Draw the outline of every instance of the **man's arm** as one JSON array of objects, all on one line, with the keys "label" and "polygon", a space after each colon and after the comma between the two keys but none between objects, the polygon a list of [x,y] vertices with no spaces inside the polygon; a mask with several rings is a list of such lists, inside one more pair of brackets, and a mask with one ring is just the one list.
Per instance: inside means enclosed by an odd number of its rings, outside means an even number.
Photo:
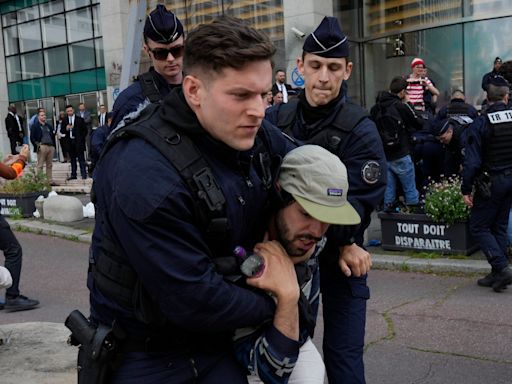
[{"label": "man's arm", "polygon": [[[291,374],[297,360],[300,346],[299,339],[299,322],[298,303],[300,291],[293,263],[280,244],[276,242],[259,243],[255,248],[255,252],[265,259],[265,269],[260,277],[247,279],[248,284],[272,293],[277,303],[276,311],[271,325],[264,325],[263,329],[241,330],[237,332],[238,338],[235,342],[235,351],[238,361],[251,372],[258,375],[263,382],[273,384],[286,384]],[[248,336],[243,336],[244,332],[250,332]]]},{"label": "man's arm", "polygon": [[354,237],[363,232],[368,224],[371,213],[383,198],[387,179],[387,164],[381,140],[374,123],[370,119],[366,119],[354,128],[341,149],[340,157],[348,169],[349,187],[348,199],[361,217],[361,224],[355,231],[353,227],[345,226],[330,226],[329,231],[329,237],[335,240],[340,247],[339,263],[344,273],[349,273],[344,264],[350,268],[356,277],[365,274],[371,265],[369,253],[359,248],[345,246],[353,243]]}]

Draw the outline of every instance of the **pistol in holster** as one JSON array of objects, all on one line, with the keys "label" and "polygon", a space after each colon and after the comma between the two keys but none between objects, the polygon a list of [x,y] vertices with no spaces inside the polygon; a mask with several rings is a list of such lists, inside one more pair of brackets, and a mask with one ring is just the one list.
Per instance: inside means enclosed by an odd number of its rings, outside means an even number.
[{"label": "pistol in holster", "polygon": [[491,177],[488,172],[484,171],[485,172],[482,172],[476,177],[475,182],[475,191],[478,196],[484,199],[489,199],[491,196],[491,192],[492,182]]},{"label": "pistol in holster", "polygon": [[96,326],[89,321],[80,311],[75,310],[66,318],[65,325],[72,333],[68,340],[68,344],[78,346],[79,350],[77,363],[78,379],[78,384],[102,384],[107,382],[111,373],[113,363],[116,357],[119,339],[122,338],[122,332],[116,329],[115,324],[110,327],[100,323]]}]

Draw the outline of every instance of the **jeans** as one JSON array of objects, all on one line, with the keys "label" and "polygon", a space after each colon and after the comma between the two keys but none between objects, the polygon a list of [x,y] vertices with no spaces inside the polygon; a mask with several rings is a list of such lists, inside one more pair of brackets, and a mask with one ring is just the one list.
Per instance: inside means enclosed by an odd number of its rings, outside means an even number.
[{"label": "jeans", "polygon": [[418,204],[419,200],[419,194],[415,185],[415,176],[414,165],[410,155],[407,155],[399,159],[391,161],[387,161],[388,166],[387,177],[387,184],[384,196],[384,204],[387,205],[391,204],[396,200],[397,194],[396,189],[397,185],[397,181],[399,181],[405,194],[405,204],[412,205]]}]

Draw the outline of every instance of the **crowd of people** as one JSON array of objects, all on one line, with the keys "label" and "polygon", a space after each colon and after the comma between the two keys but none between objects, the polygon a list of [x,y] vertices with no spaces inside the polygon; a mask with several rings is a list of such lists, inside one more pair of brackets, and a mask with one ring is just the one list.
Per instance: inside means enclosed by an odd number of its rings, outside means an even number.
[{"label": "crowd of people", "polygon": [[[384,201],[383,210],[389,214],[398,211],[421,212],[421,196],[428,182],[456,176],[462,180],[461,191],[465,204],[471,208],[470,229],[473,237],[487,258],[491,267],[491,273],[477,281],[479,286],[492,287],[495,292],[500,292],[512,283],[512,271],[509,266],[508,251],[512,244],[512,224],[509,219],[512,215],[512,155],[510,149],[512,142],[512,117],[510,96],[512,80],[512,60],[504,63],[498,56],[494,61],[493,70],[482,77],[482,88],[486,93],[486,100],[480,112],[473,106],[466,103],[464,93],[460,90],[453,91],[450,102],[436,111],[435,97],[440,94],[426,74],[425,62],[420,58],[414,58],[411,63],[412,73],[408,78],[400,76],[393,78],[387,91],[380,92],[371,113],[381,135],[388,165],[388,177]],[[432,96],[428,103],[428,93]]]},{"label": "crowd of people", "polygon": [[[348,40],[336,18],[327,16],[305,39],[297,67],[304,79],[304,90],[293,89],[287,82],[284,69],[272,70],[275,47],[265,34],[228,15],[193,28],[185,38],[184,27],[176,16],[160,3],[146,18],[143,34],[144,48],[153,66],[118,96],[110,113],[101,105],[96,130],[84,105],[66,107],[53,129],[43,109],[29,122],[30,138],[38,156],[36,165],[51,178],[51,166],[57,138],[72,164],[71,179],[88,178],[84,153],[90,154],[94,177],[93,192],[96,214],[87,279],[90,296],[90,312],[82,325],[66,322],[73,333],[71,341],[78,346],[79,382],[112,383],[248,383],[322,383],[326,374],[330,383],[364,383],[364,342],[370,254],[363,248],[363,236],[378,205],[388,212],[396,211],[401,194],[408,212],[421,211],[422,189],[427,180],[461,172],[464,200],[473,207],[472,231],[493,268],[491,273],[477,283],[499,292],[512,282],[512,272],[503,256],[503,229],[512,199],[512,155],[505,148],[512,144],[512,116],[508,104],[510,73],[499,68],[483,80],[488,100],[483,114],[465,102],[462,90],[453,91],[451,102],[437,111],[438,88],[428,76],[425,60],[413,58],[410,75],[393,77],[388,90],[380,92],[369,114],[349,98],[347,82],[352,72]],[[19,163],[25,159],[16,153],[23,142],[23,125],[13,105],[9,109],[11,156]],[[312,343],[321,293],[323,309],[323,358]],[[472,189],[482,174],[489,176],[488,197]]]}]

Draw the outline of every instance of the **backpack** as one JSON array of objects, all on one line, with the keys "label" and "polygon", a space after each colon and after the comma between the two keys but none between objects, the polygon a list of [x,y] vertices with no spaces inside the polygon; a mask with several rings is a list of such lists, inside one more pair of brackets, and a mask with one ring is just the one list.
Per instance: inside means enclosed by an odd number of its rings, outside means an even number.
[{"label": "backpack", "polygon": [[404,123],[395,103],[392,104],[385,107],[378,103],[375,108],[372,114],[372,117],[376,125],[382,140],[385,149],[393,148],[398,146],[400,142],[400,133],[405,127]]}]

